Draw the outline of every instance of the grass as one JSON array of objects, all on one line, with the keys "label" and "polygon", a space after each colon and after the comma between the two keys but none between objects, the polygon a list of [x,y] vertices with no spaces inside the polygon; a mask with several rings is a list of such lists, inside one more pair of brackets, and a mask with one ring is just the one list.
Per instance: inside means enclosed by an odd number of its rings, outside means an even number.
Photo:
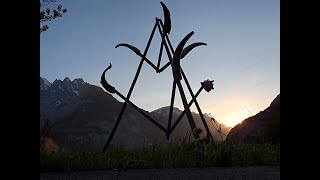
[{"label": "grass", "polygon": [[70,171],[93,170],[117,169],[117,170],[136,169],[161,168],[179,168],[202,167],[242,166],[280,166],[280,144],[275,145],[267,144],[259,144],[253,145],[240,143],[236,144],[233,144],[229,142],[210,142],[206,144],[193,143],[189,141],[183,140],[178,142],[169,144],[168,146],[163,146],[161,143],[150,147],[137,150],[120,149],[109,151],[105,153],[99,152],[92,153],[88,152],[79,152],[69,153],[61,151],[54,153],[50,153],[40,152],[40,171]]}]

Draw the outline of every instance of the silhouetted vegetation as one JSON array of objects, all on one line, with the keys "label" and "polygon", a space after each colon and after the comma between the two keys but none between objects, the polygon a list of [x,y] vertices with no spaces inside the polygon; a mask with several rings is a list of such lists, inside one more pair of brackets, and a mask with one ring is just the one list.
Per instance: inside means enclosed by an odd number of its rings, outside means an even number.
[{"label": "silhouetted vegetation", "polygon": [[226,166],[280,166],[280,144],[264,144],[252,145],[243,143],[233,144],[229,142],[212,142],[200,144],[196,142],[191,143],[190,138],[185,138],[179,142],[173,143],[167,146],[160,144],[155,145],[138,150],[130,150],[123,148],[103,153],[99,152],[94,153],[84,152],[69,153],[61,151],[57,153],[40,153],[40,171],[54,171],[89,170],[97,170],[108,169],[119,170],[134,169],[157,168],[178,168]]},{"label": "silhouetted vegetation", "polygon": [[[54,9],[52,5],[55,4],[56,0],[40,0],[40,24],[43,24],[49,21],[51,21],[59,17],[62,17],[62,13],[63,14],[67,12],[67,9],[62,9],[62,5],[58,4],[60,5],[53,6],[55,7]],[[47,24],[40,26],[40,33],[44,32],[45,31],[49,28]],[[50,4],[51,6],[49,9]]]},{"label": "silhouetted vegetation", "polygon": [[51,121],[47,119],[45,122],[44,126],[40,129],[40,149],[41,151],[44,150],[46,142],[47,139],[52,127]]},{"label": "silhouetted vegetation", "polygon": [[50,133],[52,128],[52,124],[50,120],[47,119],[44,124],[44,125],[40,130],[40,152],[57,152],[59,151],[59,147],[54,140],[50,137],[49,136]]}]

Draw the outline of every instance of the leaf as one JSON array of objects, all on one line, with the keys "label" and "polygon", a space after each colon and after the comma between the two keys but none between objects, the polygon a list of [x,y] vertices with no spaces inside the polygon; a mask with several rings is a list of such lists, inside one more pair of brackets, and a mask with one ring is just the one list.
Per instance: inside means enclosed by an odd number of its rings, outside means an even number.
[{"label": "leaf", "polygon": [[56,10],[54,10],[54,15],[55,17],[59,16],[59,12]]},{"label": "leaf", "polygon": [[40,13],[40,20],[45,19],[45,12],[43,11],[41,12]]},{"label": "leaf", "polygon": [[51,14],[50,13],[50,9],[48,7],[46,10],[47,15]]}]

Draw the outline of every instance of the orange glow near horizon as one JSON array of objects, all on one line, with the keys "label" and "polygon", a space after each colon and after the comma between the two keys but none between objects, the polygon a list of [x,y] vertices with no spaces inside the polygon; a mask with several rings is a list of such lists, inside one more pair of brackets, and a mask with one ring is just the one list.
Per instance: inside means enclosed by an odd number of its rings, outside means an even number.
[{"label": "orange glow near horizon", "polygon": [[[204,108],[204,111],[206,112],[215,112],[211,114],[214,116],[213,117],[220,123],[223,124],[228,127],[233,127],[247,118],[251,116],[251,115],[242,105],[241,107],[237,106],[237,102],[242,101],[241,99],[237,101],[231,101],[231,102],[227,104],[227,102],[219,107],[219,108],[216,107],[214,111],[212,111],[211,107]],[[251,109],[250,106],[249,109]],[[255,112],[250,112],[253,113]]]},{"label": "orange glow near horizon", "polygon": [[221,120],[221,123],[229,127],[233,127],[239,123],[240,123],[245,119],[249,117],[248,113],[243,112],[240,112],[232,114],[226,116],[226,117]]}]

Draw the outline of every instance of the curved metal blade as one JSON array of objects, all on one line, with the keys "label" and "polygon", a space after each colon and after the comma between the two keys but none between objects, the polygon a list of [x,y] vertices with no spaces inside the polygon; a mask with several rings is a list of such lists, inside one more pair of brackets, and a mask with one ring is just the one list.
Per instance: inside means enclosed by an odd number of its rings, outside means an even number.
[{"label": "curved metal blade", "polygon": [[181,74],[180,59],[182,50],[184,46],[189,39],[194,33],[193,31],[191,32],[182,39],[182,40],[178,45],[174,53],[173,59],[172,62],[173,74],[174,78],[176,81],[180,81],[182,79]]},{"label": "curved metal blade", "polygon": [[181,57],[181,59],[185,57],[186,55],[187,54],[194,48],[201,45],[208,45],[206,43],[202,42],[197,42],[192,44],[191,44],[182,50],[181,55],[180,59]]},{"label": "curved metal blade", "polygon": [[164,33],[165,33],[169,34],[171,30],[171,23],[170,12],[166,6],[163,2],[160,2],[162,6],[164,14],[164,31],[163,29]]},{"label": "curved metal blade", "polygon": [[131,45],[125,43],[121,43],[121,44],[116,45],[115,49],[116,48],[120,47],[118,46],[123,46],[128,48],[135,52],[138,56],[142,56],[142,55],[139,49]]},{"label": "curved metal blade", "polygon": [[105,72],[111,68],[112,66],[111,62],[110,64],[104,71],[101,76],[101,80],[100,82],[107,92],[111,93],[115,93],[116,89],[115,91],[115,88],[108,83],[105,78]]}]

